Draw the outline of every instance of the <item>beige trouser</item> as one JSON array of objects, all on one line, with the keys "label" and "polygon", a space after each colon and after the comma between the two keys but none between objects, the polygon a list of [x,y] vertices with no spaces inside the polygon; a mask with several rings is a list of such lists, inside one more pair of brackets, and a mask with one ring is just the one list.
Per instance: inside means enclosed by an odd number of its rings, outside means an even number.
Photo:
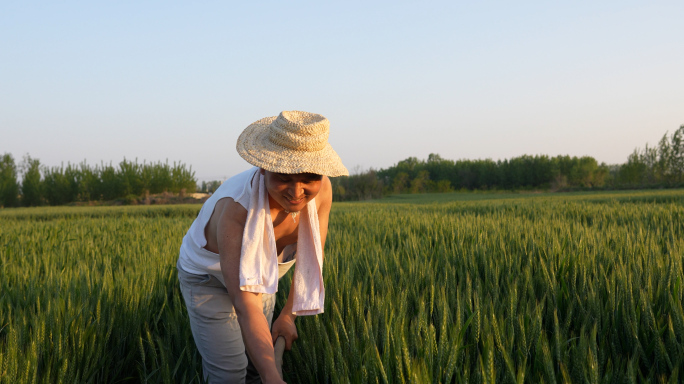
[{"label": "beige trouser", "polygon": [[[240,327],[233,306],[226,289],[218,279],[210,275],[202,275],[190,274],[178,266],[178,273],[181,289],[189,315],[192,333],[197,347],[202,357],[203,376],[210,383],[261,383],[259,374],[249,360],[245,350]],[[275,301],[275,294],[262,294],[263,312],[266,317],[270,328],[272,319]]]}]

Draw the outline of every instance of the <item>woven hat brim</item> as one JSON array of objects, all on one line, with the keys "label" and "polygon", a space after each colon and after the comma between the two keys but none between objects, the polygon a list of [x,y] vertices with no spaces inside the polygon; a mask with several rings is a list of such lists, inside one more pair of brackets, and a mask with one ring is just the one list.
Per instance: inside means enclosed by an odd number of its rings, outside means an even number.
[{"label": "woven hat brim", "polygon": [[240,135],[237,142],[236,148],[241,157],[251,164],[272,172],[289,174],[308,173],[318,174],[333,177],[350,175],[347,169],[343,164],[340,158],[328,142],[323,149],[316,151],[305,151],[295,150],[273,144],[268,137],[270,125],[277,117],[269,117],[260,120],[248,126]]}]

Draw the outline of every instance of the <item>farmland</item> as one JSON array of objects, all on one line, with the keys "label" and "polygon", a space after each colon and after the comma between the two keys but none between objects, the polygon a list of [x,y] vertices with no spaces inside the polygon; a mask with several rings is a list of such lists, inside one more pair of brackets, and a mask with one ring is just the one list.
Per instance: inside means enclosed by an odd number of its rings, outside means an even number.
[{"label": "farmland", "polygon": [[[326,306],[323,315],[298,318],[299,339],[285,357],[286,381],[304,383],[335,382],[459,382],[490,383],[521,382],[680,382],[684,363],[684,266],[684,190],[639,192],[556,194],[462,194],[400,195],[375,202],[335,203],[331,215],[325,262]],[[58,382],[201,382],[201,361],[193,343],[174,268],[181,239],[199,209],[199,205],[173,206],[32,208],[0,210],[0,383]],[[279,292],[278,310],[285,298],[285,290]],[[290,274],[281,283],[289,284]]]}]

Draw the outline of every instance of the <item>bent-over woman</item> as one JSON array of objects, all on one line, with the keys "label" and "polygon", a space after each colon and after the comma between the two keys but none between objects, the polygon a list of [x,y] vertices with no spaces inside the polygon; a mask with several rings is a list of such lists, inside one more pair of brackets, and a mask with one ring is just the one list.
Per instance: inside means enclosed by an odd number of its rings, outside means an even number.
[{"label": "bent-over woman", "polygon": [[[315,315],[323,312],[325,294],[322,273],[323,253],[332,199],[330,177],[348,175],[348,171],[328,142],[329,121],[321,115],[298,111],[284,111],[278,116],[258,120],[243,131],[237,142],[237,152],[254,167],[226,180],[205,203],[183,240],[177,265],[181,289],[188,312],[193,336],[202,358],[203,376],[211,383],[242,383],[247,382],[282,383],[275,366],[273,343],[280,336],[284,336],[288,351],[297,336],[295,318],[299,315]],[[278,281],[294,265],[294,273],[286,304],[271,326]]]}]

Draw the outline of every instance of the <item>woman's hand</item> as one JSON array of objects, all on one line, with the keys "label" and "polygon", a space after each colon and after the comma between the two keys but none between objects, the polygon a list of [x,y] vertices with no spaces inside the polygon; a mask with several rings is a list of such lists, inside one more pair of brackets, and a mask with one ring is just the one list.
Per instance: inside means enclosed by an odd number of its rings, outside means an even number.
[{"label": "woman's hand", "polygon": [[286,350],[291,350],[292,345],[293,341],[298,338],[297,330],[295,324],[295,320],[296,316],[292,314],[285,311],[282,311],[279,316],[274,323],[272,327],[272,340],[274,344],[279,336],[283,336],[285,338],[286,346]]}]

